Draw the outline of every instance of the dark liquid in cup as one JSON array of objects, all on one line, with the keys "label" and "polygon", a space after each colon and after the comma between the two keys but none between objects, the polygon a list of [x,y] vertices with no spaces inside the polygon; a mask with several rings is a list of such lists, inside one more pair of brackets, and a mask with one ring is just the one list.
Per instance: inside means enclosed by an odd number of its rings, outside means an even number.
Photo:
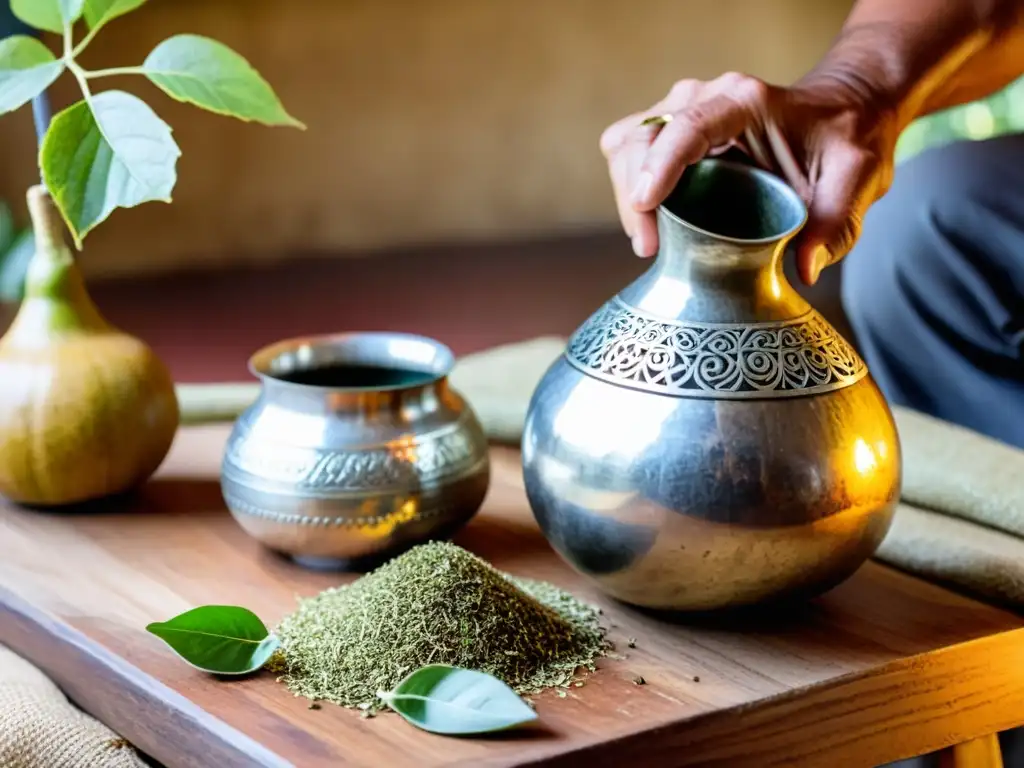
[{"label": "dark liquid in cup", "polygon": [[438,378],[437,374],[433,373],[408,369],[350,364],[332,364],[313,368],[296,370],[275,375],[280,380],[293,383],[339,389],[350,388],[371,389],[382,388],[408,387],[426,384]]}]

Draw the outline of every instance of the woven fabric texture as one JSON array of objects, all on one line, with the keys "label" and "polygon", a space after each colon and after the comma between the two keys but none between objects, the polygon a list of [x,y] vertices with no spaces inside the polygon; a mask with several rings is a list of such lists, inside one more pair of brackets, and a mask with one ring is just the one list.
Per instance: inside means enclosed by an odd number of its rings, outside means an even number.
[{"label": "woven fabric texture", "polygon": [[0,645],[0,767],[5,768],[140,768],[145,765],[133,747],[104,725],[75,707],[52,681],[37,668],[5,647]]}]

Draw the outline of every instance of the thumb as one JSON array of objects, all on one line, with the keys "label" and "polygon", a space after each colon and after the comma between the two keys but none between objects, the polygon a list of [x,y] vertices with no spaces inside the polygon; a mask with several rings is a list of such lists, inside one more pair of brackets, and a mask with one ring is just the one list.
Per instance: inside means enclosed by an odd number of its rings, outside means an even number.
[{"label": "thumb", "polygon": [[808,221],[796,244],[796,260],[798,273],[804,284],[813,285],[824,268],[837,262],[847,254],[860,236],[864,215],[877,196],[880,163],[874,153],[849,145],[842,145],[823,156],[820,175],[814,184],[808,212]]}]

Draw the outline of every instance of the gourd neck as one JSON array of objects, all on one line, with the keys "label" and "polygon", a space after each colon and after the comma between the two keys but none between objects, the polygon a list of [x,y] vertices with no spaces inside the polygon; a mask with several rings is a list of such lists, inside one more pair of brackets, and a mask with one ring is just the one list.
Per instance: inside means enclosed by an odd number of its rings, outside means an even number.
[{"label": "gourd neck", "polygon": [[35,250],[27,268],[24,287],[24,297],[16,317],[4,339],[4,343],[35,346],[46,343],[57,337],[110,330],[109,326],[88,294],[83,276],[72,253],[65,242],[63,221],[48,191],[40,184],[28,189],[27,198],[35,242]]}]

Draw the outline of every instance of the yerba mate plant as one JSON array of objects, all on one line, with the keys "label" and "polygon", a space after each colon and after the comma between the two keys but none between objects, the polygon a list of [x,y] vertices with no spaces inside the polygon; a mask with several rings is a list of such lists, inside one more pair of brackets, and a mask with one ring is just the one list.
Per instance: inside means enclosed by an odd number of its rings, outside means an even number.
[{"label": "yerba mate plant", "polygon": [[[42,41],[27,35],[16,35],[0,40],[0,115],[17,110],[39,96],[66,71],[78,82],[83,98],[55,115],[40,140],[39,163],[42,179],[80,249],[85,236],[117,208],[130,208],[149,201],[170,202],[176,179],[176,164],[181,152],[172,136],[172,129],[140,98],[121,90],[94,91],[95,82],[112,75],[142,75],[172,98],[223,115],[273,126],[306,127],[287,112],[271,87],[242,56],[215,40],[192,34],[173,35],[156,46],[141,65],[88,71],[77,60],[107,23],[142,6],[146,0],[10,0],[12,12],[26,25],[62,36],[62,53],[58,59]],[[83,25],[86,31],[76,43],[75,29]]]}]

